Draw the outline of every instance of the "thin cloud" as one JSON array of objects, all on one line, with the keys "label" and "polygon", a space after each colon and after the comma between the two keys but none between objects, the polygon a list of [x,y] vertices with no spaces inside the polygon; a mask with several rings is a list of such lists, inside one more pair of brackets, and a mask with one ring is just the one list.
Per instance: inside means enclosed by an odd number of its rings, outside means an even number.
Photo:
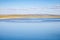
[{"label": "thin cloud", "polygon": [[8,14],[6,13],[10,14],[17,13],[22,14],[26,14],[24,13],[31,14],[29,13],[34,14],[41,14],[39,13],[44,14],[52,14],[50,13],[55,14],[59,14],[60,13],[59,9],[58,12],[56,9],[59,8],[60,8],[60,6],[57,6],[58,7],[56,8],[56,6],[52,6],[52,7],[47,8],[46,6],[46,8],[42,7],[38,8],[32,7],[34,8],[0,8],[0,14],[4,14],[2,13]]}]

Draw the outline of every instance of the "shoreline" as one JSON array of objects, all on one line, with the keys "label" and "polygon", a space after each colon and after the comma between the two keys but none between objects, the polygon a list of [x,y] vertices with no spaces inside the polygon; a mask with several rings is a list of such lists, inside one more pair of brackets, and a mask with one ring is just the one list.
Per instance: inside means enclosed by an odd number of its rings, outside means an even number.
[{"label": "shoreline", "polygon": [[0,15],[0,19],[12,19],[15,18],[13,19],[18,18],[60,18],[60,15],[46,15],[34,14],[24,14],[22,15]]}]

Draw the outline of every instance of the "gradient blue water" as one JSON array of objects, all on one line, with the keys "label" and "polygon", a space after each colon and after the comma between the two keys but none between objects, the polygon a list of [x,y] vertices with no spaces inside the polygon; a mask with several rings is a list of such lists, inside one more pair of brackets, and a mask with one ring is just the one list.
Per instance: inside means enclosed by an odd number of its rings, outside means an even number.
[{"label": "gradient blue water", "polygon": [[60,18],[52,18],[54,19],[50,18],[51,19],[47,18],[48,19],[44,18],[46,19],[42,18],[40,19],[6,19],[4,20],[0,19],[0,40],[60,40]]}]

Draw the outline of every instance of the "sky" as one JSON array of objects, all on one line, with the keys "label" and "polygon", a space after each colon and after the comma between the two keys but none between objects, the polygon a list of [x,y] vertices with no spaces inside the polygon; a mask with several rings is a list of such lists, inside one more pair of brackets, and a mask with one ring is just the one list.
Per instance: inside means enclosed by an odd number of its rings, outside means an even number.
[{"label": "sky", "polygon": [[60,15],[60,0],[0,0],[0,14],[53,14]]}]

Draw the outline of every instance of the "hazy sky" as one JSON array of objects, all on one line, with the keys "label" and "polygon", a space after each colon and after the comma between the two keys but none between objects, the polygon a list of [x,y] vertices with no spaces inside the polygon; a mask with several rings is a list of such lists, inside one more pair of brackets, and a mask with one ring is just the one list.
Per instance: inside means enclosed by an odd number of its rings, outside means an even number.
[{"label": "hazy sky", "polygon": [[60,0],[0,0],[0,14],[60,14]]}]

